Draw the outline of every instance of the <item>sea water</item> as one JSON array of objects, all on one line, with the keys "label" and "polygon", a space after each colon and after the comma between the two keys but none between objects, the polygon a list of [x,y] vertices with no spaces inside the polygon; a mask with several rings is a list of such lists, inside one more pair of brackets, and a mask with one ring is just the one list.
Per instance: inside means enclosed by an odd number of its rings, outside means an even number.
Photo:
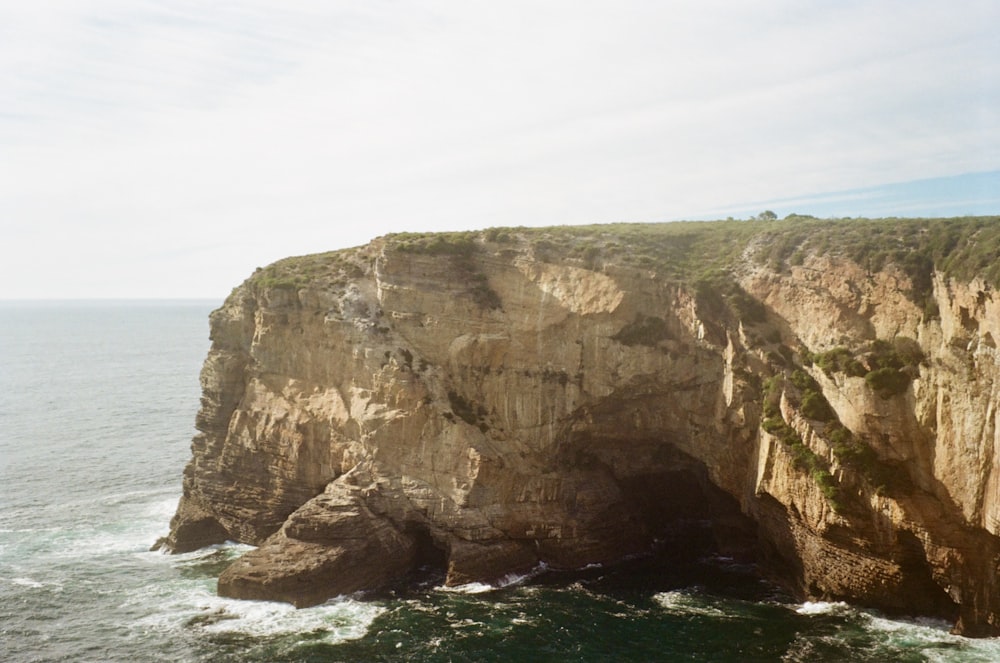
[{"label": "sea water", "polygon": [[543,572],[493,588],[482,584],[445,589],[433,574],[412,585],[331,600],[322,606],[297,611],[287,604],[228,600],[215,596],[217,573],[249,548],[233,542],[173,557],[148,549],[165,532],[178,499],[199,399],[198,373],[207,349],[209,302],[54,302],[46,303],[0,303],[0,660],[5,661],[874,661],[1000,661],[1000,641],[970,640],[948,635],[948,624],[920,619],[894,619],[839,603],[797,603],[755,576],[753,568],[713,556],[687,560],[639,560],[627,566],[568,574]]}]

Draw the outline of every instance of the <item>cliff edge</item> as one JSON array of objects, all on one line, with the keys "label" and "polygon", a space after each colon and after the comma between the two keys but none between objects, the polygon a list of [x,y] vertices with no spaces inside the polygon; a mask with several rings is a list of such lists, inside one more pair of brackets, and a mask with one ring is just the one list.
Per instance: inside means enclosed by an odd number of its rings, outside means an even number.
[{"label": "cliff edge", "polygon": [[754,557],[762,570],[798,597],[850,601],[899,613],[933,615],[955,620],[957,633],[1000,635],[1000,454],[1000,372],[997,219],[828,221],[800,218],[775,221],[599,226],[386,236],[360,248],[283,260],[252,275],[211,316],[211,348],[201,374],[203,394],[183,495],[165,544],[178,552],[231,539],[259,546],[222,572],[218,591],[225,596],[286,600],[300,607],[397,580],[422,565],[441,567],[449,584],[494,580],[539,566],[570,569],[618,561],[664,545],[684,546],[692,522],[705,527],[718,549]]}]

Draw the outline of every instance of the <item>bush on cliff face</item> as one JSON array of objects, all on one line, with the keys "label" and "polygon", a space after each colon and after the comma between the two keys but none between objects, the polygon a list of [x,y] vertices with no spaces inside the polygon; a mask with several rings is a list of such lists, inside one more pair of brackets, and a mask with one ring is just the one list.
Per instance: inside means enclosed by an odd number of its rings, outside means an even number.
[{"label": "bush on cliff face", "polygon": [[924,359],[923,351],[916,341],[907,337],[899,336],[891,341],[879,340],[873,341],[865,360],[870,369],[864,376],[867,384],[883,399],[905,393],[913,376],[919,375],[919,365]]},{"label": "bush on cliff face", "polygon": [[783,376],[775,375],[764,380],[763,385],[763,404],[762,409],[766,425],[767,420],[776,417],[780,417],[780,402]]},{"label": "bush on cliff face", "polygon": [[808,355],[808,360],[817,365],[826,375],[831,376],[837,371],[853,377],[863,377],[866,372],[865,366],[858,361],[850,350],[841,345],[825,352]]},{"label": "bush on cliff face", "polygon": [[822,353],[807,354],[806,359],[819,367],[829,376],[839,372],[854,377],[863,377],[870,388],[883,398],[888,398],[904,393],[912,379],[919,374],[919,366],[925,359],[924,353],[918,342],[910,337],[898,336],[891,341],[880,339],[873,341],[859,359],[847,348],[837,347]]},{"label": "bush on cliff face", "polygon": [[916,340],[905,336],[896,336],[892,342],[892,348],[894,353],[905,366],[916,366],[925,361],[925,356],[922,348]]},{"label": "bush on cliff face", "polygon": [[906,490],[906,479],[893,477],[893,470],[881,461],[872,447],[856,437],[839,422],[835,411],[823,395],[819,384],[804,369],[796,369],[789,373],[772,376],[763,382],[762,399],[763,420],[760,427],[779,441],[790,451],[798,468],[809,473],[831,505],[837,511],[844,511],[846,498],[841,486],[830,470],[830,463],[806,446],[799,434],[783,419],[780,409],[781,393],[790,388],[800,391],[798,397],[791,391],[788,397],[802,416],[826,424],[825,433],[834,457],[844,466],[854,469],[878,492],[889,490]]},{"label": "bush on cliff face", "polygon": [[801,400],[799,404],[799,409],[802,415],[813,420],[824,422],[836,419],[836,414],[823,394],[820,386],[812,376],[802,369],[796,369],[791,373],[790,382],[801,392]]},{"label": "bush on cliff face", "polygon": [[865,381],[873,391],[883,398],[888,398],[897,395],[905,393],[910,383],[910,377],[898,369],[891,367],[885,367],[869,372],[865,377]]},{"label": "bush on cliff face", "polygon": [[766,309],[764,305],[744,290],[728,272],[721,270],[710,270],[697,278],[694,285],[696,303],[702,312],[713,317],[723,317],[728,312],[737,320],[749,323],[758,323],[766,321]]},{"label": "bush on cliff face", "polygon": [[808,473],[810,477],[818,486],[835,511],[841,511],[843,505],[839,483],[830,471],[828,461],[811,450],[803,441],[796,431],[779,416],[773,416],[765,419],[762,423],[762,428],[777,439],[791,454],[795,465],[799,470]]},{"label": "bush on cliff face", "polygon": [[820,392],[810,392],[804,395],[801,406],[801,411],[803,415],[811,419],[823,422],[831,421],[837,417],[825,397]]}]

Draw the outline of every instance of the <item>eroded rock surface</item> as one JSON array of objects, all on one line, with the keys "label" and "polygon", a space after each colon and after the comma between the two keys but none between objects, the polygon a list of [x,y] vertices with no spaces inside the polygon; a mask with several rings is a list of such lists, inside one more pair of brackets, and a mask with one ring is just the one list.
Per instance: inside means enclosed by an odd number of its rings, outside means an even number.
[{"label": "eroded rock surface", "polygon": [[578,568],[647,552],[682,520],[710,520],[719,548],[756,555],[763,570],[802,598],[845,599],[885,609],[953,618],[960,633],[1000,634],[998,438],[1000,299],[987,284],[932,274],[933,316],[913,302],[908,275],[890,265],[874,273],[841,256],[814,253],[779,269],[755,261],[750,250],[732,265],[733,290],[715,297],[640,262],[587,260],[541,249],[515,234],[502,243],[479,236],[461,251],[411,250],[389,237],[359,249],[293,262],[296,280],[284,282],[260,273],[236,289],[211,319],[212,347],[201,374],[203,397],[182,500],[165,543],[177,552],[229,539],[259,545],[221,574],[218,590],[227,596],[284,600],[302,606],[394,581],[424,563],[441,565],[450,584],[495,580],[537,567]]}]

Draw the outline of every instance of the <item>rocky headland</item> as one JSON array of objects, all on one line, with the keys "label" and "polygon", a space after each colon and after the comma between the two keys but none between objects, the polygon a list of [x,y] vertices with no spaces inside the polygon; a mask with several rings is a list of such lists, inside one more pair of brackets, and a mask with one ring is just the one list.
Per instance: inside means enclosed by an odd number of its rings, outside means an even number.
[{"label": "rocky headland", "polygon": [[201,374],[203,396],[181,501],[164,544],[177,553],[230,539],[258,546],[221,573],[218,591],[225,596],[288,601],[300,606],[397,581],[422,565],[440,568],[449,584],[493,581],[537,568],[573,569],[619,561],[664,546],[684,546],[692,527],[703,528],[718,551],[753,558],[764,573],[799,598],[845,600],[897,613],[931,615],[954,620],[956,632],[977,636],[1000,635],[1000,355],[1000,234],[1000,219],[825,221],[801,217],[767,221],[587,226],[382,237],[357,249],[286,259],[256,272],[211,315],[211,348]]}]

